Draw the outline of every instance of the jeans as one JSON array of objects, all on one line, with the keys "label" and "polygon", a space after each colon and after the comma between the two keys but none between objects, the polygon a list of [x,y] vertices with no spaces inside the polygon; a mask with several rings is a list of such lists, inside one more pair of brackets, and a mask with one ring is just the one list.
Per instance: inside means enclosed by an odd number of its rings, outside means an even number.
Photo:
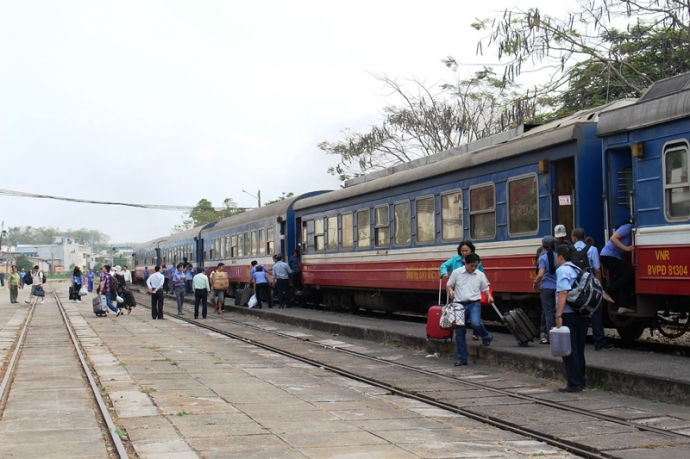
[{"label": "jeans", "polygon": [[563,359],[567,380],[567,385],[570,387],[586,386],[585,363],[585,354],[584,356],[586,333],[587,329],[585,319],[578,313],[562,313],[562,323],[569,328],[570,332],[571,347],[572,351],[570,355],[561,359]]},{"label": "jeans", "polygon": [[174,286],[174,293],[176,297],[177,301],[177,311],[180,315],[183,311],[183,306],[185,294],[185,285],[178,285]]},{"label": "jeans", "polygon": [[199,314],[199,303],[202,302],[202,317],[205,318],[207,317],[207,301],[208,291],[205,289],[196,289],[195,292],[194,318],[198,318]]},{"label": "jeans", "polygon": [[479,301],[474,301],[474,302],[464,305],[465,308],[466,320],[469,319],[471,323],[472,328],[481,339],[485,342],[489,341],[492,338],[485,327],[481,319],[481,305]]},{"label": "jeans", "polygon": [[540,295],[542,311],[543,328],[539,331],[547,336],[548,336],[549,331],[554,327],[555,323],[556,295],[555,289],[547,289],[541,288]]},{"label": "jeans", "polygon": [[457,360],[467,364],[467,356],[466,333],[466,327],[460,327],[455,329],[455,337],[457,356]]},{"label": "jeans", "polygon": [[119,313],[119,309],[115,306],[113,304],[111,300],[110,294],[111,293],[107,292],[101,295],[101,301],[105,301],[106,304],[109,309],[115,313]]},{"label": "jeans", "polygon": [[289,284],[289,279],[285,279],[278,278],[276,281],[276,287],[278,298],[278,302],[281,307],[285,307],[290,303]]},{"label": "jeans", "polygon": [[602,301],[602,303],[593,314],[590,319],[590,324],[591,324],[595,349],[600,349],[606,344],[606,340],[603,322],[603,310],[607,307],[607,303]]}]

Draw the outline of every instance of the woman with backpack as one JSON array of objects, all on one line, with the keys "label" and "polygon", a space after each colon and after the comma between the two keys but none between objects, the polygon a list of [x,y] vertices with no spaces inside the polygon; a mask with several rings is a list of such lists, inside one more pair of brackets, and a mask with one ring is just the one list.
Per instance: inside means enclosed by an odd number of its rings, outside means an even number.
[{"label": "woman with backpack", "polygon": [[549,344],[548,333],[555,325],[556,289],[556,256],[555,252],[556,240],[553,236],[547,235],[542,240],[542,249],[541,254],[538,259],[538,272],[533,284],[534,289],[540,289],[540,297],[542,308],[542,315],[540,335],[540,342],[543,344]]},{"label": "woman with backpack", "polygon": [[42,283],[44,282],[44,274],[40,270],[38,265],[35,265],[32,271],[26,274],[24,279],[24,283],[32,285],[29,299],[25,299],[25,303],[31,303],[34,297],[40,297],[42,305],[45,301],[45,292],[42,287]]}]

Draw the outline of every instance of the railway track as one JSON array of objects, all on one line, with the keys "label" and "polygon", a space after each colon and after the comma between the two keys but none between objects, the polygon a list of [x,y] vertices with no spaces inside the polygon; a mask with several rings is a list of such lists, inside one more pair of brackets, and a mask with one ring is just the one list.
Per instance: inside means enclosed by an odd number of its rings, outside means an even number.
[{"label": "railway track", "polygon": [[[72,378],[69,387],[59,388],[72,392],[88,393],[95,411],[102,435],[106,440],[106,448],[110,457],[128,458],[128,453],[118,434],[117,428],[110,415],[106,402],[103,398],[99,387],[86,359],[72,325],[58,295],[54,292],[45,292],[55,300],[62,325],[67,336],[61,332],[60,344],[69,343],[74,352],[75,361],[69,368],[79,368],[84,378]],[[37,308],[53,308],[53,304],[38,304],[35,299],[29,306],[23,321],[18,328],[17,336],[12,345],[10,354],[2,368],[2,381],[0,385],[0,421],[4,416],[11,392],[16,392],[20,398],[36,394],[32,390],[31,384],[24,379],[18,382],[17,378],[22,364],[27,364],[24,373],[31,372],[33,365],[41,365],[40,358],[36,359],[36,348],[40,350],[41,346],[34,343],[32,349],[26,349],[27,342],[30,341],[32,335],[40,338],[45,326],[45,321],[41,324],[34,324]],[[24,363],[22,359],[27,350],[30,360]],[[51,419],[42,419],[35,419],[41,423],[51,423]],[[50,387],[51,381],[45,381],[46,387]],[[51,322],[51,327],[57,327],[60,325]],[[46,410],[46,416],[50,416],[50,411]],[[43,362],[47,367],[49,362]]]},{"label": "railway track", "polygon": [[541,397],[524,393],[524,389],[504,380],[479,382],[472,374],[461,376],[431,370],[421,365],[410,365],[322,341],[312,342],[310,336],[285,333],[269,327],[223,317],[220,326],[209,325],[209,321],[201,321],[171,314],[179,319],[211,331],[338,374],[447,411],[465,416],[516,434],[541,441],[582,457],[616,457],[616,450],[606,446],[616,444],[615,438],[630,437],[627,447],[636,444],[642,448],[657,448],[672,445],[683,445],[690,449],[690,435],[670,428],[659,428],[621,416],[617,416],[576,406],[577,399],[567,396],[555,399],[553,390],[544,391]]}]

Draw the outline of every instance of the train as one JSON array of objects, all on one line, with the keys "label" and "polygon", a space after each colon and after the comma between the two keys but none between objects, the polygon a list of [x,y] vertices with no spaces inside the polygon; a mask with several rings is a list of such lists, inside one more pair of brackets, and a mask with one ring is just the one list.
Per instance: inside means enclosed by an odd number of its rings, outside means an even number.
[{"label": "train", "polygon": [[690,182],[687,175],[690,158],[690,72],[656,82],[639,98],[616,101],[537,126],[524,126],[513,131],[408,163],[352,179],[340,189],[313,191],[220,220],[198,228],[152,240],[137,247],[133,255],[136,276],[142,278],[144,266],[180,263],[184,257],[197,267],[210,270],[220,261],[228,267],[231,296],[248,281],[251,259],[270,267],[273,254],[289,255],[297,248],[302,255],[302,299],[349,311],[362,308],[390,312],[404,311],[423,312],[436,301],[441,284],[439,265],[455,253],[460,240],[473,240],[499,304],[522,307],[537,321],[540,313],[538,293],[533,290],[536,254],[543,237],[550,234],[557,223],[565,225],[569,233],[575,226],[582,227],[600,250],[621,222],[634,222],[634,250],[629,261],[635,272],[635,291],[630,293],[635,313],[618,314],[618,305],[603,303],[605,324],[616,329],[623,339],[636,339],[648,326],[673,339],[687,331],[690,306]]}]

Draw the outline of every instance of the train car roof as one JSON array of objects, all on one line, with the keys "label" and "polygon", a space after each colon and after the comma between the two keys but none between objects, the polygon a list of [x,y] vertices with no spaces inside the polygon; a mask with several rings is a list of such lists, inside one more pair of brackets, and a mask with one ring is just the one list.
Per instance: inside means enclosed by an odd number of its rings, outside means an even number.
[{"label": "train car roof", "polygon": [[161,243],[166,244],[176,242],[187,239],[192,239],[198,236],[200,232],[204,226],[199,226],[190,229],[175,233],[165,238]]},{"label": "train car roof", "polygon": [[170,237],[168,236],[163,236],[136,245],[134,249],[134,251],[135,251],[152,247],[154,247],[158,244],[165,241]]},{"label": "train car roof", "polygon": [[242,225],[267,218],[281,216],[285,214],[295,202],[309,196],[312,196],[328,192],[325,190],[319,190],[275,202],[260,208],[250,210],[223,219],[219,221],[210,223],[201,229],[201,234]]},{"label": "train car roof", "polygon": [[609,111],[602,115],[597,126],[597,134],[601,137],[645,127],[686,117],[690,115],[690,72],[654,82],[640,99],[633,104]]},{"label": "train car roof", "polygon": [[375,177],[371,180],[321,195],[304,199],[294,205],[295,210],[300,210],[330,202],[342,200],[445,174],[450,171],[463,169],[519,155],[527,152],[570,141],[576,138],[578,125],[596,123],[600,114],[605,111],[624,105],[631,104],[632,100],[624,100],[610,103],[596,108],[583,110],[564,118],[535,127],[524,133],[502,143],[468,151],[463,148],[449,150],[450,156],[440,161],[406,170],[399,171],[382,177]]}]

